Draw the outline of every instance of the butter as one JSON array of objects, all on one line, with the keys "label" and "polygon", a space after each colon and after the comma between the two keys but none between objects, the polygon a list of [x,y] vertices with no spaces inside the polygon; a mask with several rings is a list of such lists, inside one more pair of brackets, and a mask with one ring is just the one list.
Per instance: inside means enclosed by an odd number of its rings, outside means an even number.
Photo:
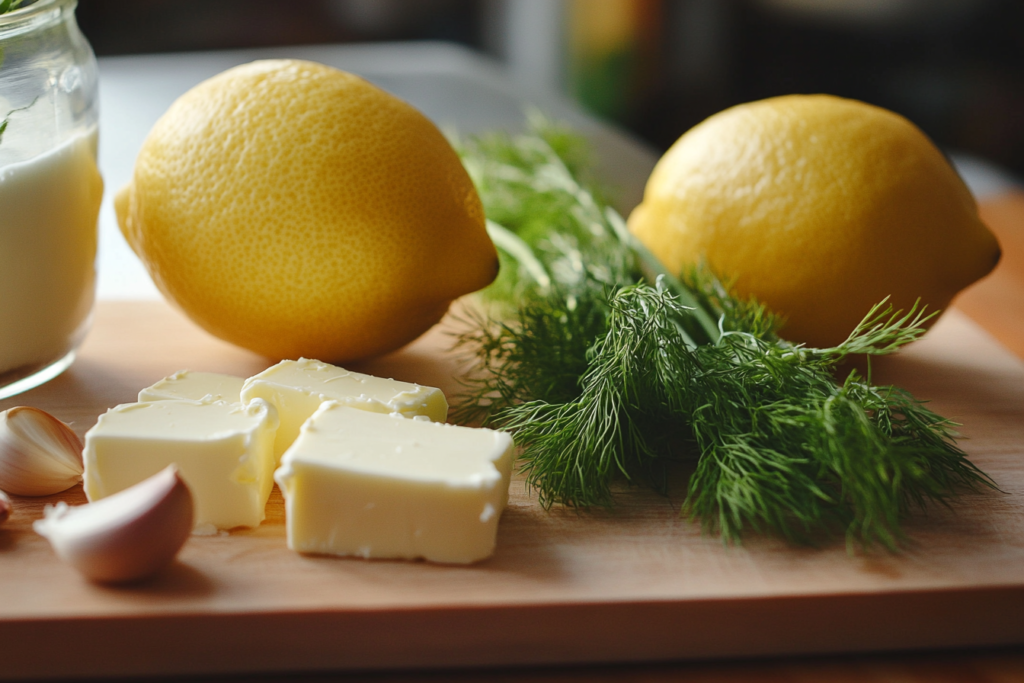
[{"label": "butter", "polygon": [[275,478],[285,498],[288,546],[301,553],[357,556],[367,558],[424,558],[433,562],[468,563],[481,560],[493,554],[499,518],[506,504],[514,454],[512,438],[504,432],[468,428],[428,421],[421,417],[406,419],[397,414],[369,413],[332,401],[323,403],[302,429],[298,438],[285,453]]},{"label": "butter", "polygon": [[239,402],[244,379],[239,377],[223,374],[181,370],[140,391],[138,397],[139,402],[182,399],[199,400],[209,396],[212,400]]},{"label": "butter", "polygon": [[381,413],[399,413],[406,417],[424,416],[436,422],[445,422],[449,405],[439,389],[352,372],[315,360],[301,359],[283,361],[246,380],[241,393],[241,400],[246,403],[254,398],[263,398],[277,409],[280,423],[275,445],[275,454],[279,458],[299,434],[300,427],[318,409],[322,402],[332,400],[360,410]]},{"label": "butter", "polygon": [[172,463],[177,464],[181,475],[191,490],[195,506],[194,524],[196,528],[257,527],[264,517],[264,509],[273,485],[273,442],[278,420],[273,406],[258,399],[245,406],[237,402],[215,401],[208,397],[201,400],[165,400],[118,405],[101,415],[96,425],[86,433],[84,453],[84,487],[89,501],[102,499],[146,479]]}]

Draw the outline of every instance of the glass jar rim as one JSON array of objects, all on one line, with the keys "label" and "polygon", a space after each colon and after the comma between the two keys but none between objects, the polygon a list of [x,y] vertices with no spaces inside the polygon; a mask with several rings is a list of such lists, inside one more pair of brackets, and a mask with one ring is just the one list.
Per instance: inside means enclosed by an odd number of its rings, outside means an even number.
[{"label": "glass jar rim", "polygon": [[7,13],[0,14],[0,34],[15,32],[26,26],[57,19],[64,12],[73,10],[77,4],[77,0],[37,0],[33,3]]}]

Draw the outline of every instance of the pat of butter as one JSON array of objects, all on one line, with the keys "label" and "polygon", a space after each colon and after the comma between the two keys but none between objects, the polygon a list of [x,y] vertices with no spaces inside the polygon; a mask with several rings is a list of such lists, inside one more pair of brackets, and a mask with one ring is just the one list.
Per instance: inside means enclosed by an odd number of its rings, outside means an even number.
[{"label": "pat of butter", "polygon": [[275,478],[285,498],[288,546],[302,553],[360,556],[366,558],[420,558],[443,563],[469,563],[484,559],[493,553],[499,517],[507,502],[514,451],[512,439],[507,433],[431,422],[423,418],[406,419],[396,414],[366,413],[332,401],[324,403],[303,427],[297,440],[285,453]]},{"label": "pat of butter", "polygon": [[242,388],[245,380],[239,377],[223,374],[181,370],[140,391],[138,398],[139,402],[182,399],[193,400],[200,400],[206,397],[216,400],[231,402],[239,402]]},{"label": "pat of butter", "polygon": [[444,422],[447,417],[448,403],[439,389],[353,372],[315,360],[302,359],[283,361],[246,380],[241,393],[241,401],[246,402],[259,397],[275,406],[281,419],[275,446],[275,453],[278,459],[296,438],[303,423],[327,400],[334,400],[353,408],[380,413],[399,413],[406,417],[424,416],[436,422]]},{"label": "pat of butter", "polygon": [[90,501],[98,500],[136,484],[174,463],[192,492],[195,508],[195,527],[227,529],[241,526],[256,527],[263,520],[265,506],[273,485],[273,441],[278,423],[275,408],[258,398],[247,405],[206,399],[198,400],[166,400],[119,405],[101,415],[96,425],[86,433],[84,453],[84,489]]}]

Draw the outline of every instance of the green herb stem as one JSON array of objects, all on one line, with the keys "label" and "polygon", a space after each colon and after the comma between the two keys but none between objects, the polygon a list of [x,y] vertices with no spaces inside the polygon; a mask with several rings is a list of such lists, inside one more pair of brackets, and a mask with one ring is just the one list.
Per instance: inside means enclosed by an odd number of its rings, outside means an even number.
[{"label": "green herb stem", "polygon": [[613,506],[620,481],[667,492],[670,468],[677,462],[693,467],[682,512],[732,543],[748,532],[772,532],[799,543],[814,543],[840,530],[851,544],[897,549],[906,540],[900,523],[910,510],[935,502],[947,505],[961,490],[995,487],[955,444],[952,424],[897,387],[876,387],[854,370],[841,383],[835,380],[837,365],[850,355],[888,355],[920,337],[933,314],[923,310],[895,311],[884,301],[872,309],[846,341],[834,348],[812,350],[777,337],[778,319],[759,302],[739,300],[705,267],[674,277],[629,233],[623,221],[584,180],[588,161],[580,139],[535,118],[533,133],[516,138],[496,135],[458,142],[461,155],[483,198],[490,229],[506,266],[497,283],[486,292],[491,308],[474,316],[454,344],[477,360],[454,417],[511,430],[521,450],[522,469],[543,505]]}]

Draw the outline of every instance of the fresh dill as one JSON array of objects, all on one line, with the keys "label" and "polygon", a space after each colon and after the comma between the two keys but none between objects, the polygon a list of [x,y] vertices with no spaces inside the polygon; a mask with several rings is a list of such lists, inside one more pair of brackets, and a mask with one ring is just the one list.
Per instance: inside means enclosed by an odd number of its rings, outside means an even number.
[{"label": "fresh dill", "polygon": [[21,111],[25,111],[31,108],[39,100],[39,96],[36,96],[28,105],[11,110],[7,113],[2,121],[0,121],[0,142],[2,142],[4,134],[8,126],[10,118],[13,114]]},{"label": "fresh dill", "polygon": [[488,305],[456,339],[456,348],[473,356],[477,365],[455,410],[455,419],[511,430],[520,448],[522,469],[543,506],[612,507],[617,482],[641,484],[666,493],[672,463],[688,462],[692,468],[682,512],[733,543],[747,532],[772,532],[796,542],[814,543],[838,530],[853,544],[897,549],[904,540],[900,522],[912,508],[947,502],[962,490],[995,486],[955,445],[953,425],[900,388],[875,386],[854,370],[841,382],[834,378],[840,363],[852,354],[885,355],[920,337],[930,316],[916,310],[901,313],[880,302],[842,345],[825,350],[790,344],[776,335],[778,320],[759,302],[737,300],[715,276],[702,267],[673,278],[626,230],[622,220],[587,180],[588,156],[582,139],[535,116],[529,133],[514,137],[499,133],[455,142],[479,191],[503,265],[503,274],[485,294]]},{"label": "fresh dill", "polygon": [[0,0],[0,14],[11,12],[21,7],[31,3],[32,0],[25,2],[25,0]]},{"label": "fresh dill", "polygon": [[[0,15],[11,12],[22,7],[32,3],[35,0],[0,0]],[[28,107],[24,107],[9,111],[0,122],[0,142],[2,142],[3,136],[8,126],[10,117],[13,114]],[[0,68],[3,64],[5,59],[5,54],[2,48],[0,48]]]}]

